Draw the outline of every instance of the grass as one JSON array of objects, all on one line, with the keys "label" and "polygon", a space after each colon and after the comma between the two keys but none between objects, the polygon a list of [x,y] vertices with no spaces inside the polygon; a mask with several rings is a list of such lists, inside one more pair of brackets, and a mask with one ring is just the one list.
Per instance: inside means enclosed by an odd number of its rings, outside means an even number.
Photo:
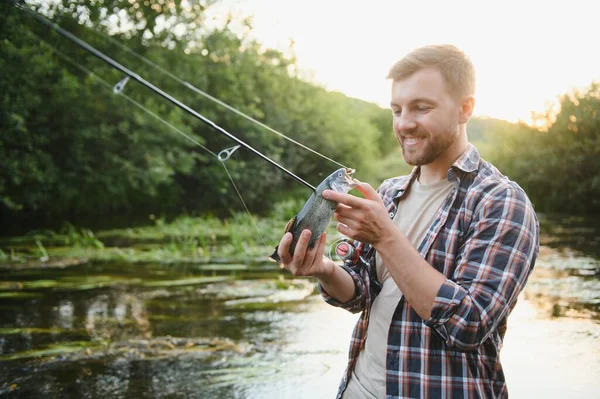
[{"label": "grass", "polygon": [[90,348],[95,349],[103,346],[93,342],[83,341],[76,341],[74,342],[69,342],[58,344],[52,344],[47,346],[46,348],[30,350],[16,353],[0,355],[0,361],[19,360],[45,357],[52,356],[63,356],[66,354],[76,352],[80,352],[85,349]]},{"label": "grass", "polygon": [[[93,232],[89,229],[66,223],[60,231],[42,230],[33,231],[23,236],[0,239],[0,266],[31,264],[43,267],[48,260],[68,258],[85,258],[91,261],[117,261],[127,263],[184,263],[213,264],[230,263],[250,265],[269,263],[268,258],[281,237],[289,216],[293,209],[299,209],[298,203],[285,203],[275,209],[269,218],[251,218],[245,213],[238,213],[225,220],[212,216],[198,217],[182,216],[169,222],[162,218],[151,217],[152,224],[142,227],[115,229]],[[330,226],[328,242],[332,242],[338,235],[334,228]]]}]

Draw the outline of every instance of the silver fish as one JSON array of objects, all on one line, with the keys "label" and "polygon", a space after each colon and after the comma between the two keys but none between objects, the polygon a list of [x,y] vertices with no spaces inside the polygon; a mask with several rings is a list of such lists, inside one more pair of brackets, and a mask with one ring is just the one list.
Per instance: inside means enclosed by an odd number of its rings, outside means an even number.
[{"label": "silver fish", "polygon": [[[337,207],[338,203],[333,201],[327,200],[322,197],[322,193],[327,189],[336,191],[346,193],[359,184],[358,180],[351,178],[356,170],[347,168],[340,168],[334,172],[322,181],[304,205],[301,211],[289,221],[284,232],[291,232],[294,237],[290,246],[290,254],[293,255],[298,240],[302,231],[306,229],[310,230],[312,234],[308,245],[309,249],[314,247],[327,227]],[[276,247],[274,253],[269,257],[280,264],[281,260],[277,252],[279,247]]]}]

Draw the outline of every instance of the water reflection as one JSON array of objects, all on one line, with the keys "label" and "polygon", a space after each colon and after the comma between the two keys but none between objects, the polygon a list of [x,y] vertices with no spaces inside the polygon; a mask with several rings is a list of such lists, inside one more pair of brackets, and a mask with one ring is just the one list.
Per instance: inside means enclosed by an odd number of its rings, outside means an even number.
[{"label": "water reflection", "polygon": [[58,326],[65,329],[72,329],[74,321],[74,305],[71,300],[66,299],[60,301],[58,305],[56,318]]},{"label": "water reflection", "polygon": [[[540,249],[540,255],[524,293],[525,298],[536,303],[545,314],[551,317],[567,317],[600,319],[600,258],[594,257],[594,252],[588,253],[580,249],[588,247],[584,245],[576,249],[568,247],[554,236],[552,239],[543,239],[551,242],[553,246],[543,245]],[[595,235],[591,240],[596,241]]]},{"label": "water reflection", "polygon": [[91,336],[99,336],[103,338],[113,340],[119,338],[125,338],[131,336],[136,336],[147,338],[152,336],[151,324],[143,300],[135,295],[127,293],[119,293],[115,295],[100,295],[95,298],[87,308],[86,329]]},{"label": "water reflection", "polygon": [[571,250],[581,255],[596,259],[600,259],[600,215],[575,216],[569,215],[541,215],[540,220],[542,231],[541,242],[546,246],[554,248]]}]

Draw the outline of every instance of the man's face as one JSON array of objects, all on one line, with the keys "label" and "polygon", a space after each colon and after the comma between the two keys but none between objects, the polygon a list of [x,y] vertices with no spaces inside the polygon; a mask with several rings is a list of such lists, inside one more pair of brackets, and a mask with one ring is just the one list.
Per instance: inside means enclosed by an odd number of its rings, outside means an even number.
[{"label": "man's face", "polygon": [[448,93],[443,77],[438,70],[429,68],[418,71],[406,79],[393,82],[391,106],[393,113],[393,126],[396,137],[402,148],[404,158],[407,163],[414,166],[419,166],[429,164],[435,160],[456,142],[459,132],[460,104]]}]

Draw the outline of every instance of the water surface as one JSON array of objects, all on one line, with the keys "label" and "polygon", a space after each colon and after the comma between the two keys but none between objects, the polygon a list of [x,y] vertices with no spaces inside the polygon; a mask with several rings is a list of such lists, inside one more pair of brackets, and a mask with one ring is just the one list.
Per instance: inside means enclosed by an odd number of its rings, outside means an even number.
[{"label": "water surface", "polygon": [[[315,292],[313,280],[295,280],[278,270],[202,269],[193,265],[92,263],[60,270],[3,271],[0,282],[0,393],[8,397],[104,397],[291,398],[333,398],[346,363],[350,335],[357,316],[325,304]],[[502,356],[511,397],[523,398],[597,397],[597,383],[600,379],[600,300],[600,233],[593,221],[555,217],[544,219],[543,246],[534,272],[511,317]]]}]

